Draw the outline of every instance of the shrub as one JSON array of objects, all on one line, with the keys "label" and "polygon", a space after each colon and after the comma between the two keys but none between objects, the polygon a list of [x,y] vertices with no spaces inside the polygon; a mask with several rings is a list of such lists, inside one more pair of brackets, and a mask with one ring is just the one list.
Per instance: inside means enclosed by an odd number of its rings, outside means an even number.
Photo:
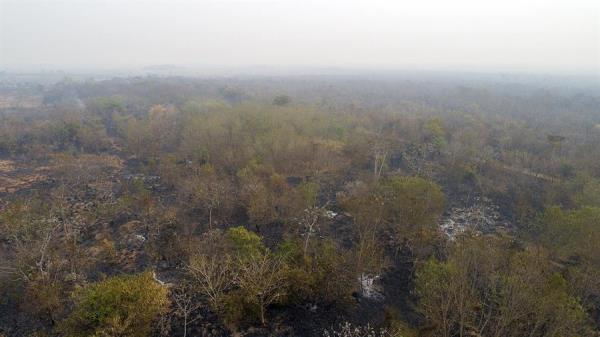
[{"label": "shrub", "polygon": [[155,318],[166,310],[168,306],[167,289],[156,282],[149,271],[141,274],[113,277],[97,283],[91,284],[73,293],[75,307],[71,314],[60,323],[59,330],[69,337],[108,336],[121,336],[142,337],[150,335],[152,327],[152,322]]},{"label": "shrub", "polygon": [[253,232],[249,231],[243,227],[238,227],[230,228],[226,231],[225,236],[229,244],[231,244],[232,251],[236,254],[241,257],[246,257],[255,256],[259,255],[264,254],[266,249],[263,244],[260,236]]}]

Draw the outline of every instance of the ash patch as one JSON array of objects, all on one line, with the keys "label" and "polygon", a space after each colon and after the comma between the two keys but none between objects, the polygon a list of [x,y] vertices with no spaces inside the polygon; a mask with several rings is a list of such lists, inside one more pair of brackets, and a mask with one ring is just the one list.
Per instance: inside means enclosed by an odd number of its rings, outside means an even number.
[{"label": "ash patch", "polygon": [[454,207],[444,213],[440,220],[439,224],[440,228],[451,241],[457,236],[468,231],[473,231],[477,233],[487,234],[510,231],[511,225],[501,214],[499,206],[492,203],[488,198],[477,198],[472,206],[464,207]]}]

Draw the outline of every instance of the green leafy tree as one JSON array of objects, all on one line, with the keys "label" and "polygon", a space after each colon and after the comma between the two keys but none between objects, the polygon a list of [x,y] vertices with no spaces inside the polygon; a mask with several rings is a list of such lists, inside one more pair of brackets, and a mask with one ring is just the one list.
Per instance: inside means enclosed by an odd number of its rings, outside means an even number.
[{"label": "green leafy tree", "polygon": [[447,261],[442,262],[430,260],[419,269],[416,276],[416,292],[419,297],[418,310],[426,318],[429,329],[433,330],[434,335],[443,337],[460,336],[547,337],[554,336],[589,336],[590,332],[586,314],[580,300],[573,295],[565,278],[554,270],[547,255],[535,250],[518,251],[510,247],[510,242],[494,238],[471,238],[465,237],[456,242]]},{"label": "green leafy tree", "polygon": [[427,121],[424,126],[426,141],[430,142],[438,150],[439,150],[446,146],[445,133],[443,123],[441,119],[435,118],[437,119],[432,119]]},{"label": "green leafy tree", "polygon": [[399,226],[402,230],[409,229],[417,229],[420,227],[430,227],[434,226],[444,207],[444,195],[439,185],[418,177],[407,177],[400,176],[393,177],[381,183],[377,188],[377,193],[380,194],[384,204],[383,215],[384,221]]},{"label": "green leafy tree", "polygon": [[68,317],[61,322],[59,329],[67,337],[109,336],[117,336],[140,337],[149,336],[152,328],[152,322],[168,308],[168,289],[157,283],[149,271],[141,274],[112,277],[100,282],[91,284],[73,293],[74,301],[74,309]]},{"label": "green leafy tree", "polygon": [[287,95],[278,95],[273,99],[273,103],[274,105],[283,106],[288,105],[291,101],[291,97],[290,97]]},{"label": "green leafy tree", "polygon": [[262,255],[266,253],[266,248],[262,242],[261,237],[255,233],[240,226],[231,228],[226,231],[225,237],[230,245],[233,254],[241,258],[249,258],[249,257]]}]

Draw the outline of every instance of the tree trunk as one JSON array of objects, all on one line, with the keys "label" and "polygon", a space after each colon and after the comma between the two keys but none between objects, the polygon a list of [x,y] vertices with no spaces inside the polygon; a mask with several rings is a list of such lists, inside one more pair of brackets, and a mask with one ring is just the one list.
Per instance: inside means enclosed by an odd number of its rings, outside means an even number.
[{"label": "tree trunk", "polygon": [[187,335],[187,324],[188,326],[187,319],[187,314],[185,314],[184,317],[184,330],[183,337],[186,337]]},{"label": "tree trunk", "polygon": [[[310,232],[306,234],[306,238],[304,244],[304,250],[303,248],[304,254],[304,256],[305,260],[307,256],[307,252],[310,236]],[[310,228],[309,230],[310,231]]]}]

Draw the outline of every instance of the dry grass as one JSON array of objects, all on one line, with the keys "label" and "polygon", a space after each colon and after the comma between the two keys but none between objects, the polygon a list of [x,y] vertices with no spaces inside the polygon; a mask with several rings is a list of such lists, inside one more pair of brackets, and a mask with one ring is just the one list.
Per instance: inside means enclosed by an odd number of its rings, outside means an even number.
[{"label": "dry grass", "polygon": [[47,179],[47,175],[43,173],[45,168],[36,168],[34,169],[25,167],[21,167],[13,161],[9,160],[0,160],[0,193],[13,193],[19,190],[32,186],[33,184]]},{"label": "dry grass", "polygon": [[0,174],[4,173],[8,173],[14,171],[15,167],[14,162],[10,160],[0,160]]},{"label": "dry grass", "polygon": [[38,96],[25,96],[27,97],[19,96],[0,96],[0,109],[17,108],[26,108],[28,109],[40,107],[42,102],[42,98]]},{"label": "dry grass", "polygon": [[[77,156],[62,153],[53,155],[53,159],[49,166],[33,166],[26,163],[9,160],[4,159],[0,161],[0,193],[14,193],[20,190],[28,188],[34,184],[45,180],[49,177],[63,177],[77,174],[83,177],[99,177],[108,173],[120,171],[123,167],[123,160],[117,156],[113,155],[105,155],[85,154]],[[90,183],[94,183],[96,179],[88,179]]]},{"label": "dry grass", "polygon": [[23,175],[19,175],[16,177],[9,177],[0,175],[0,193],[13,193],[19,190],[30,187],[35,183],[46,180],[47,176],[40,174],[25,174]]}]

